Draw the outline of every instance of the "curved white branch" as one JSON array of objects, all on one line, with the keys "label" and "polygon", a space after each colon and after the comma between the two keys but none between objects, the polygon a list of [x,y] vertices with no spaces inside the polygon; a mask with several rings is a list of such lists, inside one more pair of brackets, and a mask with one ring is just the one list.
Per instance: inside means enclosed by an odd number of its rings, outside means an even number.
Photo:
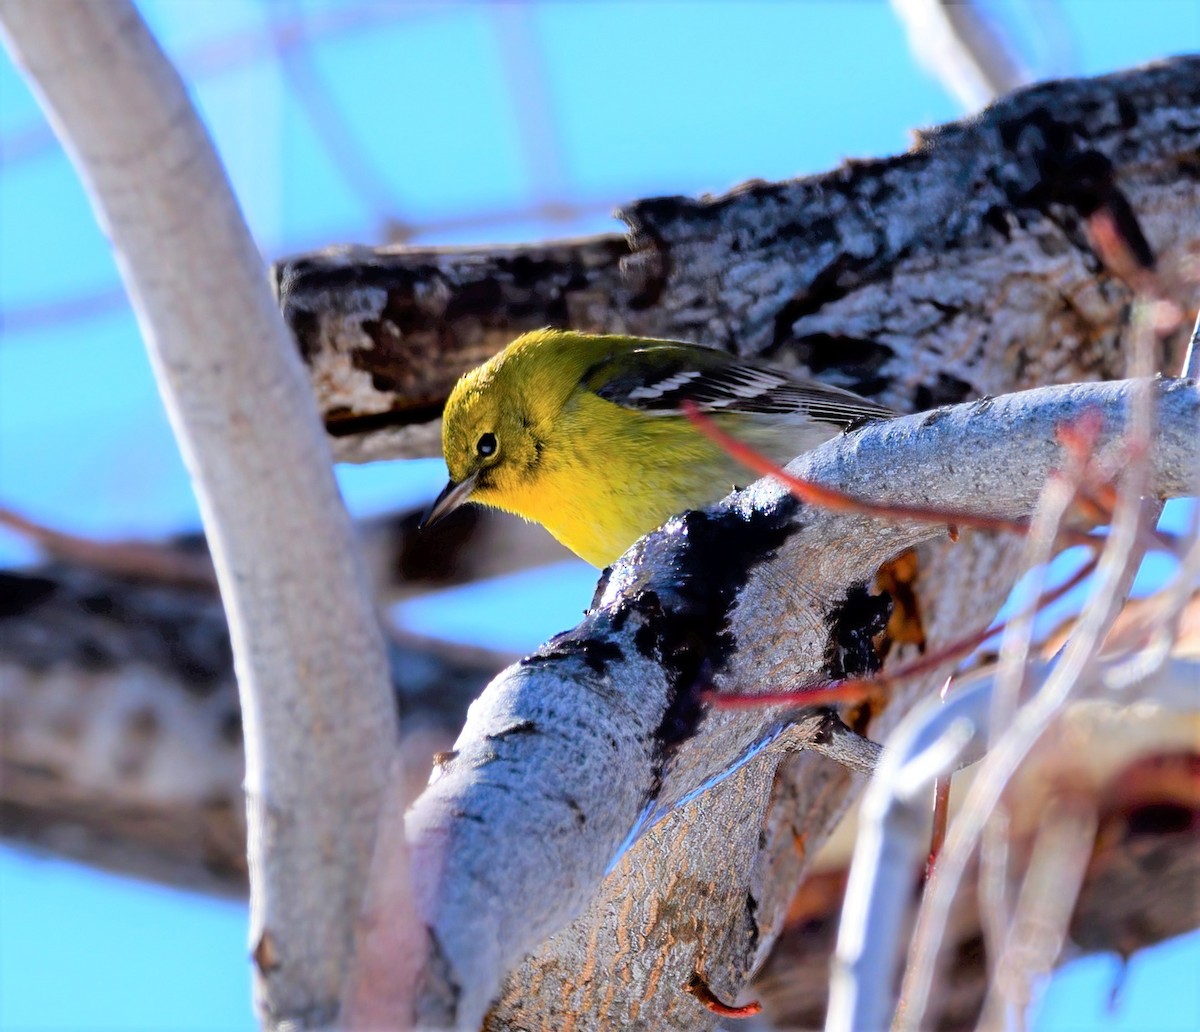
[{"label": "curved white branch", "polygon": [[396,727],[382,640],[331,470],[328,449],[297,357],[271,296],[264,270],[209,139],[192,108],[182,83],[129,2],[2,0],[0,18],[9,50],[33,84],[87,187],[99,219],[113,242],[173,427],[195,485],[230,624],[245,722],[250,843],[251,919],[260,1013],[269,1025],[318,1026],[333,1020],[371,849],[380,795],[394,750]]}]

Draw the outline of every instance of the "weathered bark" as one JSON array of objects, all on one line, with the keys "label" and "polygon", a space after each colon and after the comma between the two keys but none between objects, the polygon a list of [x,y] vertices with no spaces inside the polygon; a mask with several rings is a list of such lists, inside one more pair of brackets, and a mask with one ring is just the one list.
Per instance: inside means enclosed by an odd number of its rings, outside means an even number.
[{"label": "weathered bark", "polygon": [[[0,831],[9,841],[50,849],[88,863],[181,886],[241,896],[246,890],[246,832],[242,785],[245,771],[241,711],[234,679],[227,623],[216,590],[137,581],[57,562],[27,573],[0,574]],[[414,798],[427,779],[434,753],[449,747],[461,727],[466,707],[508,657],[400,636],[390,643],[391,667],[404,748],[408,798]]]},{"label": "weathered bark", "polygon": [[[615,236],[516,247],[430,250],[337,248],[280,262],[274,268],[280,304],[300,345],[339,457],[353,460],[438,453],[436,417],[454,379],[522,331],[547,325],[688,339],[775,361],[909,410],[1047,383],[1122,375],[1120,335],[1132,291],[1102,265],[1088,242],[1088,218],[1098,211],[1134,212],[1175,300],[1194,312],[1195,294],[1172,273],[1200,239],[1200,59],[1192,56],[1105,78],[1047,83],[1007,97],[974,119],[924,134],[911,153],[885,160],[851,163],[829,174],[783,183],[751,183],[719,199],[660,198],[632,203],[621,212],[631,228],[628,240]],[[1168,345],[1178,352],[1183,330]]]},{"label": "weathered bark", "polygon": [[[938,528],[816,511],[791,503],[779,487],[763,482],[705,513],[687,514],[647,537],[614,567],[585,622],[493,682],[473,709],[455,753],[409,814],[418,903],[437,945],[424,1022],[472,1028],[513,958],[532,948],[535,956],[511,975],[488,1023],[493,1028],[560,1027],[565,1022],[696,1029],[716,1020],[682,989],[698,973],[721,998],[731,997],[770,945],[794,881],[780,874],[803,869],[794,841],[819,845],[850,796],[850,777],[810,756],[785,760],[818,730],[806,719],[773,741],[783,716],[779,711],[709,712],[697,694],[704,686],[751,695],[767,686],[818,684],[872,670],[898,646],[886,629],[886,606],[863,589],[885,560],[940,535]],[[1027,515],[1058,456],[1054,427],[1102,409],[1107,430],[1098,448],[1106,452],[1121,427],[1129,383],[1033,392],[864,429],[796,460],[792,471],[860,497],[920,504],[942,511]],[[1196,490],[1198,388],[1179,380],[1160,390],[1152,490],[1185,493]],[[963,613],[915,586],[929,644],[934,648],[964,633]],[[861,710],[856,718],[878,737],[944,670],[920,678],[893,695],[885,711]],[[648,811],[665,815],[630,846],[622,842]],[[604,973],[594,979],[568,976],[577,971]]]}]

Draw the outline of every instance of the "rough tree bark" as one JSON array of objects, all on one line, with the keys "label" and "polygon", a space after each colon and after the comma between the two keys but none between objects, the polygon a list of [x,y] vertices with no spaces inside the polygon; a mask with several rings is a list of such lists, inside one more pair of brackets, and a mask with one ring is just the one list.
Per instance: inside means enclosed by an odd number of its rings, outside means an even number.
[{"label": "rough tree bark", "polygon": [[[428,250],[336,248],[278,263],[274,272],[284,315],[299,343],[339,458],[439,454],[438,432],[429,425],[457,377],[522,331],[548,325],[694,340],[747,355],[762,356],[909,411],[1045,383],[1119,376],[1124,371],[1120,340],[1131,289],[1100,262],[1089,241],[1089,217],[1114,205],[1120,215],[1132,211],[1164,271],[1174,274],[1200,241],[1196,158],[1200,121],[1200,58],[1181,58],[1122,75],[1039,85],[1012,95],[974,119],[921,134],[914,151],[896,158],[849,164],[829,174],[782,183],[750,183],[718,199],[670,197],[635,202],[622,211],[630,235],[498,248]],[[1187,310],[1194,311],[1192,292],[1175,278],[1168,289]],[[1168,345],[1178,353],[1186,336],[1183,327]]]},{"label": "rough tree bark", "polygon": [[[426,453],[437,442],[427,423],[454,377],[521,330],[547,324],[685,338],[762,356],[909,410],[1049,382],[1112,377],[1123,370],[1122,333],[1133,290],[1098,257],[1091,241],[1107,227],[1118,226],[1144,263],[1155,254],[1165,291],[1190,311],[1195,300],[1176,272],[1200,239],[1196,153],[1200,143],[1200,61],[1183,59],[1117,77],[1042,85],[1007,98],[972,121],[925,134],[909,155],[791,183],[750,185],[719,199],[642,201],[625,211],[631,236],[486,251],[336,251],[283,263],[276,269],[279,297],[311,370],[335,445],[343,457]],[[660,895],[613,873],[587,913],[514,975],[491,1021],[495,1027],[554,1027],[570,1014],[584,1027],[609,1021],[692,1027],[716,1020],[679,993],[686,976],[664,944],[688,947],[718,995],[730,995],[770,946],[786,885],[804,868],[793,842],[819,843],[849,790],[848,775],[803,757],[773,779],[755,780],[744,769],[662,831],[658,861],[688,876],[681,892]],[[923,548],[915,586],[927,643],[933,647],[990,618],[1014,574],[1012,544],[977,535],[957,546]],[[1177,355],[1187,332],[1181,328],[1164,349]],[[884,733],[891,709],[871,733]]]},{"label": "rough tree bark", "polygon": [[[889,596],[865,590],[880,567],[899,553],[943,535],[945,528],[818,511],[794,502],[780,486],[764,481],[704,513],[687,513],[641,541],[603,579],[588,619],[496,679],[473,706],[454,752],[408,815],[418,904],[433,937],[422,1023],[471,1028],[489,1011],[487,1027],[706,1027],[717,1020],[684,990],[698,976],[722,998],[733,997],[772,943],[803,862],[795,842],[820,843],[852,792],[845,770],[806,754],[789,761],[796,748],[814,748],[828,731],[817,714],[788,725],[777,709],[732,713],[707,710],[704,688],[751,695],[768,688],[821,684],[873,671],[901,650],[888,622]],[[1054,430],[1099,407],[1107,427],[1098,448],[1106,452],[1122,426],[1128,383],[1031,392],[865,428],[797,459],[790,470],[853,495],[947,511],[1027,516],[1059,457]],[[1157,395],[1160,404],[1152,491],[1173,495],[1197,490],[1200,388],[1177,380]],[[854,723],[878,736],[945,668],[895,692],[885,704],[860,708]],[[916,585],[929,643],[949,641],[941,599]],[[498,980],[527,949],[535,954],[508,977],[501,1000],[491,1007]],[[780,801],[785,786],[802,799]]]}]

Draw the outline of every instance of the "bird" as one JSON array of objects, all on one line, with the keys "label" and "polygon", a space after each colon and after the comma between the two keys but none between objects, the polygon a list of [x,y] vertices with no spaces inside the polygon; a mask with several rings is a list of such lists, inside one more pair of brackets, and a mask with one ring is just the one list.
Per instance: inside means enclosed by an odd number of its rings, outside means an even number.
[{"label": "bird", "polygon": [[688,400],[723,428],[782,464],[857,424],[892,417],[894,411],[839,388],[791,376],[776,369],[702,345],[672,340],[542,329],[522,334],[481,366],[464,374],[451,391],[443,412],[442,444],[450,479],[423,521],[426,527],[466,502],[484,504],[540,524],[565,546],[593,566],[608,567],[638,539],[682,511],[708,506],[748,480],[745,468],[697,430],[681,409]]}]

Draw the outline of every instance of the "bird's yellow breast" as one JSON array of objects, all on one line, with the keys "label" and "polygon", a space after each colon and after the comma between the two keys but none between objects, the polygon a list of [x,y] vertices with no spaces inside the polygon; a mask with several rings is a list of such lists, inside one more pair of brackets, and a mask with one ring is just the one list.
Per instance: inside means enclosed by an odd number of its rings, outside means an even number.
[{"label": "bird's yellow breast", "polygon": [[694,429],[684,417],[672,415],[642,415],[582,391],[562,411],[546,433],[539,465],[518,478],[504,479],[476,495],[478,500],[542,524],[564,545],[595,566],[608,566],[638,538],[679,512],[708,505],[727,494],[738,482],[744,484],[753,478]]}]

